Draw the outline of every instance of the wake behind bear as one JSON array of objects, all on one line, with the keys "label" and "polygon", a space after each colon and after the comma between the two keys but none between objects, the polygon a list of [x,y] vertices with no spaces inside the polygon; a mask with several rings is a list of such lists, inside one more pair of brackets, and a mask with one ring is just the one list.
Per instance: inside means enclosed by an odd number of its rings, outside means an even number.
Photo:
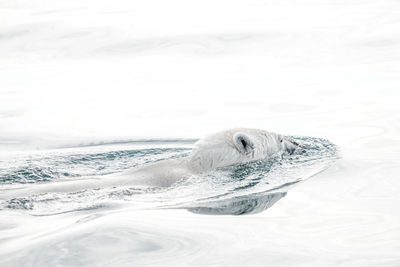
[{"label": "wake behind bear", "polygon": [[64,179],[56,182],[40,183],[21,188],[20,190],[11,190],[14,192],[9,195],[2,193],[1,199],[7,199],[45,193],[56,192],[74,192],[87,189],[121,186],[136,186],[141,185],[159,187],[166,187],[170,186],[177,181],[183,178],[191,175],[209,171],[228,166],[266,159],[279,153],[287,153],[292,154],[300,145],[289,138],[279,134],[257,129],[238,128],[219,132],[206,136],[195,143],[194,148],[189,156],[181,158],[164,160],[138,167],[126,172],[122,173],[93,178],[84,178],[73,180]]}]

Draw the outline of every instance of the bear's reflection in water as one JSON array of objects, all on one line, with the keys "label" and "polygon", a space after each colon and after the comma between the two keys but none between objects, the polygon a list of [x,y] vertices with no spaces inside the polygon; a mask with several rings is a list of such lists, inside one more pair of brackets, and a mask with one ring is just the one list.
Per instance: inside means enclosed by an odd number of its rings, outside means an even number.
[{"label": "bear's reflection in water", "polygon": [[206,203],[201,204],[196,207],[186,208],[191,212],[199,214],[218,215],[237,215],[252,214],[261,212],[269,208],[274,205],[277,201],[286,196],[287,192],[276,192],[274,193],[256,194],[231,198],[218,201],[214,201]]}]

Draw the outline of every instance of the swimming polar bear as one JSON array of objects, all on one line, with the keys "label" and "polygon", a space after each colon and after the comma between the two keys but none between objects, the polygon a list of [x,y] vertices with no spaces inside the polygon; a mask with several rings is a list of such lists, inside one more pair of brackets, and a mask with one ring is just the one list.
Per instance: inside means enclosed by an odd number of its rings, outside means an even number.
[{"label": "swimming polar bear", "polygon": [[189,156],[181,158],[165,160],[153,163],[122,173],[93,178],[83,178],[74,180],[66,179],[55,182],[36,184],[16,190],[10,189],[11,195],[2,194],[1,199],[6,199],[37,194],[55,192],[74,192],[83,190],[107,187],[124,186],[135,186],[140,185],[160,187],[166,187],[170,186],[177,181],[188,176],[232,165],[245,163],[258,160],[266,159],[278,153],[293,153],[300,145],[289,138],[279,134],[257,129],[238,128],[219,132],[206,136],[195,143],[194,148]]},{"label": "swimming polar bear", "polygon": [[166,160],[154,163],[125,173],[128,178],[124,179],[124,182],[133,181],[140,184],[166,187],[171,185],[178,180],[183,177],[237,164],[241,164],[253,161],[262,160],[277,154],[287,152],[291,155],[300,145],[289,138],[282,135],[258,129],[237,128],[219,132],[206,136],[195,143],[194,148],[189,156],[182,158]]}]

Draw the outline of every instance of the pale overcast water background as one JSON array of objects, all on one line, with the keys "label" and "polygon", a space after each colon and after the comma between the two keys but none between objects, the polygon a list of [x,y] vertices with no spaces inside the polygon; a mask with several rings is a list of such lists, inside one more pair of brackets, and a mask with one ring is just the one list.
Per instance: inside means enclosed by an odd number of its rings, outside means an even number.
[{"label": "pale overcast water background", "polygon": [[[400,2],[359,0],[283,1],[270,0],[228,1],[172,1],[82,0],[34,1],[0,0],[0,266],[362,266],[400,266],[400,17]],[[166,189],[139,187],[104,188],[67,193],[52,193],[7,199],[8,195],[41,182],[52,184],[59,180],[112,175],[145,163],[189,154],[195,140],[207,134],[234,127],[259,128],[291,136],[308,144],[307,151],[191,177]]]}]

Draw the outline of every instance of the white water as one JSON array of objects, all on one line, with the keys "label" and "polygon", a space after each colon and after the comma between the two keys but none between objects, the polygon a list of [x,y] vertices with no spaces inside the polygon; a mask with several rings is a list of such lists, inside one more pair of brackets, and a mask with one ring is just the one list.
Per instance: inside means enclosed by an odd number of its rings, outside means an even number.
[{"label": "white water", "polygon": [[254,127],[286,134],[324,137],[340,147],[342,158],[329,169],[294,187],[272,207],[260,213],[240,216],[200,215],[183,210],[165,209],[136,210],[126,204],[49,216],[34,216],[25,210],[0,210],[0,262],[2,266],[68,266],[89,265],[102,266],[161,265],[186,266],[190,265],[213,266],[400,266],[400,179],[400,109],[399,105],[400,67],[400,4],[396,1],[159,1],[63,1],[0,1],[0,124],[1,168],[10,168],[9,157],[18,157],[23,149],[28,156],[36,150],[95,143],[157,138],[198,138],[205,134],[232,127]]}]

